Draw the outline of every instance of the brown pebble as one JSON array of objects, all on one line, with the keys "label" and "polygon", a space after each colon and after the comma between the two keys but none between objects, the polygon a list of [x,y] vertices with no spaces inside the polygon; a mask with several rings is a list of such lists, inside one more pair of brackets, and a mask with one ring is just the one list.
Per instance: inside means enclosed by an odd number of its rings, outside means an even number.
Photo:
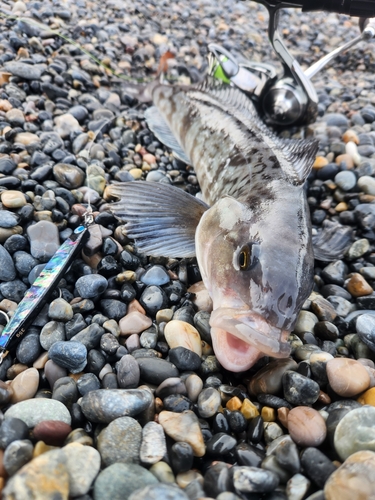
[{"label": "brown pebble", "polygon": [[349,293],[355,297],[359,297],[368,295],[373,293],[373,289],[363,277],[360,273],[354,273],[353,274],[347,283],[347,289]]},{"label": "brown pebble", "polygon": [[9,190],[7,191],[3,191],[0,196],[1,200],[1,201],[6,208],[20,208],[27,204],[25,196],[21,191]]},{"label": "brown pebble", "polygon": [[120,331],[120,335],[130,335],[136,333],[141,333],[152,325],[152,320],[148,317],[138,311],[134,311],[127,314],[127,315],[120,319],[119,323]]},{"label": "brown pebble", "polygon": [[138,300],[134,299],[129,303],[127,312],[130,313],[136,311],[144,315],[146,315],[146,311],[145,310],[141,305]]},{"label": "brown pebble", "polygon": [[56,448],[57,447],[48,445],[42,441],[38,441],[35,445],[33,452],[33,458],[35,458],[43,454]]},{"label": "brown pebble", "polygon": [[261,415],[263,419],[264,422],[274,422],[276,419],[276,411],[275,409],[270,407],[264,406],[261,411]]},{"label": "brown pebble", "polygon": [[18,375],[24,371],[28,369],[28,366],[24,364],[18,363],[17,363],[13,365],[7,370],[6,375],[8,380],[12,380]]},{"label": "brown pebble", "polygon": [[4,467],[4,462],[3,464],[4,456],[4,451],[6,450],[0,449],[0,477],[2,478],[6,478],[8,475]]},{"label": "brown pebble", "polygon": [[277,411],[277,417],[281,424],[286,428],[288,428],[288,420],[289,408],[285,407],[279,407]]},{"label": "brown pebble", "polygon": [[331,398],[325,392],[321,391],[320,390],[319,396],[317,401],[318,401],[324,404],[324,405],[331,404]]},{"label": "brown pebble", "polygon": [[355,360],[347,358],[335,358],[328,361],[326,366],[328,381],[333,391],[340,396],[345,397],[352,397],[366,390],[370,384],[370,376],[366,368],[362,364]]},{"label": "brown pebble", "polygon": [[11,389],[13,390],[13,394],[11,398],[11,401],[13,404],[33,398],[36,393],[38,389],[39,383],[39,373],[37,369],[33,368],[28,368],[17,375],[14,379],[11,384]]},{"label": "brown pebble", "polygon": [[64,422],[58,421],[51,421],[46,420],[41,422],[37,424],[33,430],[33,435],[36,440],[41,442],[42,440],[46,445],[53,446],[62,446],[65,440],[72,430],[71,426]]},{"label": "brown pebble", "polygon": [[158,413],[160,413],[164,408],[163,402],[159,397],[155,397],[155,411]]},{"label": "brown pebble", "polygon": [[350,129],[349,129],[343,134],[342,138],[345,143],[351,141],[357,144],[357,146],[360,142],[357,134],[354,130]]},{"label": "brown pebble", "polygon": [[309,407],[300,406],[292,409],[288,415],[288,428],[290,435],[295,443],[301,446],[312,446],[316,447],[321,445],[325,439],[327,431],[324,419],[318,411]]},{"label": "brown pebble", "polygon": [[329,161],[328,162],[327,158],[321,156],[317,156],[313,165],[314,170],[315,169],[319,169],[322,168],[327,165],[328,165]]},{"label": "brown pebble", "polygon": [[199,312],[202,310],[208,312],[212,312],[213,306],[212,300],[205,286],[202,281],[201,281],[192,285],[188,290],[189,293],[192,293],[196,296],[192,300]]},{"label": "brown pebble", "polygon": [[338,155],[335,160],[336,164],[340,165],[340,164],[344,162],[346,165],[347,169],[353,169],[354,167],[354,162],[352,156],[348,154],[344,153],[345,154]]},{"label": "brown pebble", "polygon": [[242,401],[236,396],[235,396],[228,400],[228,401],[226,404],[226,408],[230,410],[231,411],[237,411],[241,409],[242,405]]},{"label": "brown pebble", "polygon": [[326,483],[324,489],[324,493],[326,500],[375,500],[375,453],[371,451],[359,451],[353,454],[335,471],[331,474]]}]

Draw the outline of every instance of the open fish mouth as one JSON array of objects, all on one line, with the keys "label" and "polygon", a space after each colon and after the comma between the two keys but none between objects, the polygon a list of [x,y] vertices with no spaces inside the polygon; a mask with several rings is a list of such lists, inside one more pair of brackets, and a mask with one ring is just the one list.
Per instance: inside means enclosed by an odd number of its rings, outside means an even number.
[{"label": "open fish mouth", "polygon": [[263,318],[259,315],[248,310],[243,311],[229,308],[218,308],[212,312],[210,321],[212,338],[214,351],[217,358],[221,365],[228,370],[235,372],[240,372],[248,369],[261,357],[267,355],[272,357],[283,358],[289,356],[291,348],[287,340],[289,335],[288,331],[280,329],[271,325]]}]

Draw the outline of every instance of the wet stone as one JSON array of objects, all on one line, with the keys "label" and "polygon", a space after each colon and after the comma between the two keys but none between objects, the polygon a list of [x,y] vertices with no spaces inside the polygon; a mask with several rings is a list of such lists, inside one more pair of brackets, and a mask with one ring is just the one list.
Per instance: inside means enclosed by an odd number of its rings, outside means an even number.
[{"label": "wet stone", "polygon": [[64,422],[70,425],[71,423],[71,418],[68,409],[61,402],[50,399],[45,399],[37,398],[20,402],[9,408],[5,414],[5,420],[12,418],[21,419],[27,426],[31,428],[35,426],[39,423],[45,420],[56,420]]},{"label": "wet stone", "polygon": [[16,214],[10,211],[6,210],[0,210],[0,227],[5,228],[11,228],[17,225],[18,223],[18,218]]},{"label": "wet stone", "polygon": [[173,377],[165,380],[159,385],[155,392],[156,396],[162,399],[172,394],[178,395],[179,394],[185,395],[187,391],[186,392],[186,387],[184,382],[178,377]]},{"label": "wet stone", "polygon": [[233,450],[237,444],[236,438],[225,433],[220,433],[215,434],[206,444],[207,446],[207,453],[214,456],[225,456]]},{"label": "wet stone", "polygon": [[170,484],[152,484],[152,485],[143,487],[143,488],[137,490],[129,496],[128,500],[160,500],[164,499],[173,500],[189,500],[190,496],[189,498],[185,492],[176,486],[178,485]]},{"label": "wet stone", "polygon": [[197,375],[196,374],[192,374],[187,378],[185,382],[187,393],[189,398],[193,403],[197,401],[199,395],[203,387],[203,382],[201,378]]},{"label": "wet stone", "polygon": [[357,297],[361,297],[373,293],[373,289],[366,281],[361,274],[357,273],[353,273],[346,286],[348,291],[352,296]]},{"label": "wet stone", "polygon": [[49,384],[51,389],[53,389],[53,387],[56,381],[61,378],[67,376],[67,372],[66,368],[61,367],[55,363],[50,359],[45,363],[44,370],[45,376]]},{"label": "wet stone", "polygon": [[208,418],[213,416],[218,410],[221,403],[221,399],[220,394],[216,389],[212,388],[203,389],[198,398],[198,409],[199,413],[202,418]]},{"label": "wet stone", "polygon": [[301,457],[301,462],[305,473],[309,478],[313,482],[320,488],[323,488],[326,482],[329,477],[336,469],[336,467],[330,459],[323,453],[318,449],[314,447],[308,447],[302,452]]},{"label": "wet stone", "polygon": [[65,328],[66,336],[67,340],[69,340],[75,335],[79,332],[83,330],[87,325],[83,317],[80,313],[76,313],[71,320],[65,323]]},{"label": "wet stone", "polygon": [[79,342],[64,341],[60,341],[53,344],[49,351],[48,351],[50,359],[60,366],[68,369],[72,373],[78,373],[83,370],[87,363],[87,350],[85,346]]},{"label": "wet stone", "polygon": [[279,479],[275,473],[262,469],[254,467],[238,466],[234,466],[232,471],[233,477],[233,484],[236,491],[243,493],[265,493],[273,491],[279,485]]},{"label": "wet stone", "polygon": [[292,409],[288,414],[288,428],[290,435],[295,443],[301,446],[319,446],[325,439],[327,431],[325,422],[320,413],[312,408],[304,406],[298,406]]},{"label": "wet stone", "polygon": [[[16,277],[16,270],[11,256],[7,250],[0,244],[0,260],[1,264],[0,269],[0,281],[13,281]],[[1,215],[1,210],[0,213]]]},{"label": "wet stone", "polygon": [[364,406],[350,411],[341,419],[336,428],[334,436],[334,444],[336,451],[342,460],[346,460],[351,455],[361,450],[374,450],[374,434],[373,421],[375,413],[375,408],[371,406]]},{"label": "wet stone", "polygon": [[171,463],[174,471],[177,474],[183,472],[189,471],[192,467],[194,458],[192,447],[188,443],[184,442],[177,442],[172,445],[170,452]]},{"label": "wet stone", "polygon": [[16,349],[16,353],[18,361],[23,364],[28,365],[32,364],[38,358],[42,351],[42,349],[39,340],[39,333],[33,333],[34,330],[30,328],[27,334],[21,341],[18,345]]},{"label": "wet stone", "polygon": [[3,461],[3,465],[5,469],[9,476],[11,476],[17,472],[21,467],[31,460],[33,453],[34,448],[32,442],[26,439],[24,440],[16,440],[9,444],[4,453]]},{"label": "wet stone", "polygon": [[15,266],[19,274],[24,275],[22,276],[27,276],[30,272],[39,262],[26,252],[22,251],[18,251],[13,254],[13,258]]},{"label": "wet stone", "polygon": [[85,176],[83,172],[80,168],[73,165],[66,164],[62,163],[57,163],[53,168],[53,174],[56,180],[60,185],[69,189],[74,189],[82,186]]},{"label": "wet stone", "polygon": [[140,301],[141,305],[145,308],[146,312],[154,317],[158,310],[163,309],[168,305],[167,297],[163,289],[155,285],[151,285],[146,287],[141,296]]},{"label": "wet stone", "polygon": [[[129,499],[132,493],[136,492],[133,498],[140,499],[143,498],[137,493],[149,487],[147,491],[154,492],[158,482],[154,475],[146,469],[136,464],[128,463],[114,463],[100,472],[95,481],[94,488],[94,500],[101,500],[104,498],[118,499],[123,498]],[[142,497],[150,499],[154,497]]]},{"label": "wet stone", "polygon": [[195,456],[202,457],[205,453],[205,447],[202,432],[195,414],[190,410],[180,413],[175,413],[167,411],[162,411],[159,415],[159,422],[163,427],[165,433],[176,441],[181,441],[186,442],[191,445]]},{"label": "wet stone", "polygon": [[55,253],[60,246],[59,233],[57,227],[54,223],[47,221],[41,221],[28,227],[27,231],[30,241],[30,252],[33,257],[43,262],[47,262]]},{"label": "wet stone", "polygon": [[318,384],[314,381],[296,372],[290,371],[286,371],[283,376],[284,398],[290,403],[294,405],[307,405],[315,403],[319,396],[320,389]]},{"label": "wet stone", "polygon": [[103,464],[106,467],[117,462],[126,463],[139,463],[139,458],[142,436],[142,429],[139,423],[131,417],[125,416],[116,419],[101,431],[98,437],[97,444],[98,450],[101,456]]},{"label": "wet stone", "polygon": [[372,499],[374,495],[375,479],[374,481],[375,463],[375,453],[367,450],[357,452],[348,457],[345,461],[329,478],[324,488],[324,492],[326,500],[350,500],[355,498]]},{"label": "wet stone", "polygon": [[35,368],[29,368],[18,374],[12,381],[11,384],[11,388],[13,392],[11,399],[12,404],[29,399],[34,397],[38,389],[39,383],[39,371]]},{"label": "wet stone", "polygon": [[17,440],[23,440],[29,438],[29,429],[25,422],[18,418],[14,417],[10,417],[2,421],[0,428],[0,448],[3,449],[7,448],[10,443]]},{"label": "wet stone", "polygon": [[41,346],[48,351],[53,344],[58,341],[65,341],[65,328],[64,323],[59,322],[55,321],[50,321],[43,327],[39,338]]},{"label": "wet stone", "polygon": [[126,389],[134,388],[138,387],[140,379],[140,370],[139,365],[132,355],[125,355],[120,360],[117,365],[117,375],[118,387]]},{"label": "wet stone", "polygon": [[54,300],[50,303],[48,311],[48,315],[51,320],[61,321],[66,322],[72,319],[73,315],[73,310],[71,305],[62,298],[59,298]]},{"label": "wet stone", "polygon": [[96,323],[92,323],[73,337],[72,336],[71,342],[78,342],[84,345],[88,351],[95,348],[99,346],[101,337],[104,333],[104,329],[100,325]]},{"label": "wet stone", "polygon": [[137,363],[139,364],[141,379],[145,381],[153,384],[158,385],[168,378],[173,377],[177,377],[179,374],[179,372],[175,365],[163,359],[159,358],[138,358]]},{"label": "wet stone", "polygon": [[190,324],[184,321],[174,319],[168,323],[165,327],[164,334],[170,348],[185,347],[183,348],[189,349],[201,357],[202,353],[202,345],[200,336],[197,330]]},{"label": "wet stone", "polygon": [[277,395],[282,393],[282,375],[288,370],[297,369],[297,364],[293,359],[290,358],[286,359],[278,359],[270,362],[255,374],[250,381],[249,388],[250,393],[255,394],[264,393]]},{"label": "wet stone", "polygon": [[149,285],[154,285],[161,286],[170,282],[170,278],[166,271],[163,267],[158,265],[155,265],[151,267],[142,275],[141,280],[144,284]]},{"label": "wet stone", "polygon": [[91,373],[84,373],[77,381],[77,388],[81,396],[83,396],[89,392],[92,391],[100,389],[101,385],[99,380],[97,376],[95,374]]},{"label": "wet stone", "polygon": [[358,335],[362,342],[364,342],[371,350],[375,352],[375,317],[369,314],[363,314],[358,317],[356,321],[356,328]]},{"label": "wet stone", "polygon": [[141,462],[150,465],[154,464],[158,462],[163,458],[167,451],[165,435],[163,429],[161,425],[155,422],[149,422],[142,428],[142,441],[140,451],[140,458]]},{"label": "wet stone", "polygon": [[339,260],[327,265],[322,271],[321,275],[325,282],[331,284],[335,284],[340,286],[344,284],[344,282],[347,272],[347,267],[343,261]]},{"label": "wet stone", "polygon": [[365,367],[357,361],[346,358],[336,358],[328,361],[326,365],[328,380],[332,389],[339,395],[343,397],[352,397],[366,390],[370,384],[370,377]]},{"label": "wet stone", "polygon": [[42,441],[48,445],[55,446],[62,446],[65,440],[72,430],[71,426],[64,422],[50,420],[46,420],[41,422],[35,426],[32,433],[35,440]]},{"label": "wet stone", "polygon": [[52,395],[52,399],[62,402],[68,409],[71,409],[73,404],[77,401],[79,396],[76,383],[72,378],[68,377],[63,377],[55,382]]},{"label": "wet stone", "polygon": [[96,298],[107,289],[108,285],[107,279],[103,276],[99,274],[90,274],[79,278],[76,283],[76,288],[78,293],[80,297],[89,299]]},{"label": "wet stone", "polygon": [[0,292],[4,298],[19,303],[22,299],[24,295],[28,288],[21,280],[16,279],[9,282],[0,283]]},{"label": "wet stone", "polygon": [[21,490],[24,494],[24,498],[33,498],[40,494],[41,486],[43,491],[43,497],[52,500],[52,496],[48,493],[52,490],[55,497],[64,498],[68,498],[69,492],[69,475],[65,465],[66,459],[63,453],[59,450],[52,450],[41,455],[33,459],[27,464],[15,475],[9,480],[3,492],[4,499],[17,498]]},{"label": "wet stone", "polygon": [[127,416],[135,416],[149,407],[152,402],[151,394],[147,390],[135,389],[119,389],[105,390],[101,389],[96,391],[92,391],[83,396],[81,404],[82,410],[84,414],[90,421],[100,423],[108,423],[117,418]]}]

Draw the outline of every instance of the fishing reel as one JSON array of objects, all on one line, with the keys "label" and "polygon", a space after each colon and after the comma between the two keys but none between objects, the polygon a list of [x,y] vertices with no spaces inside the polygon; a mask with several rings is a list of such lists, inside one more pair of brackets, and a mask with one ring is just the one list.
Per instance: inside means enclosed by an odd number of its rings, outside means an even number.
[{"label": "fishing reel", "polygon": [[[369,40],[375,37],[375,2],[374,0],[301,0],[287,2],[282,0],[255,0],[267,7],[269,14],[268,36],[271,44],[283,66],[283,73],[280,77],[272,65],[248,61],[239,63],[229,51],[216,44],[209,44],[209,72],[213,77],[237,87],[248,95],[254,102],[261,116],[267,124],[280,126],[305,125],[315,121],[318,113],[318,97],[310,79],[337,56],[363,40]],[[361,18],[360,22],[361,34],[345,44],[326,55],[305,71],[287,49],[278,30],[279,12],[282,7],[301,7],[305,10],[316,10],[325,9],[332,12],[345,13],[352,15],[363,15],[368,14],[374,17],[370,19]]]}]

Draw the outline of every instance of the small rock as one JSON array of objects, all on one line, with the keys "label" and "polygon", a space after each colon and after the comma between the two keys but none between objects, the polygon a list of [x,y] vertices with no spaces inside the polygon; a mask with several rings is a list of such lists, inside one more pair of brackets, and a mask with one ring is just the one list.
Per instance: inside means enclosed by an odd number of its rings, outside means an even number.
[{"label": "small rock", "polygon": [[159,415],[159,422],[163,427],[165,433],[176,441],[186,442],[191,445],[195,456],[202,457],[205,453],[205,446],[201,429],[197,417],[190,409],[181,413],[175,413],[167,411],[162,411]]},{"label": "small rock", "polygon": [[40,221],[33,225],[28,226],[27,233],[30,240],[30,252],[33,257],[43,262],[47,262],[56,252],[60,245],[58,228],[54,223],[47,221]]},{"label": "small rock", "polygon": [[103,465],[107,467],[115,463],[139,463],[139,459],[142,436],[142,429],[139,423],[134,419],[130,417],[121,417],[116,419],[101,431],[97,439],[97,447],[102,459]]},{"label": "small rock", "polygon": [[359,408],[351,410],[341,419],[336,428],[334,436],[334,444],[336,451],[342,460],[346,460],[351,455],[361,450],[375,450],[375,432],[373,424],[375,416],[375,408],[371,406],[364,406]]},{"label": "small rock", "polygon": [[325,439],[327,431],[325,421],[319,412],[309,407],[299,406],[292,409],[288,414],[288,430],[294,442],[301,446],[320,446]]},{"label": "small rock", "polygon": [[171,320],[165,327],[164,334],[167,342],[170,348],[173,348],[181,346],[194,352],[200,357],[202,356],[202,345],[200,336],[197,330],[191,325],[183,321],[175,320]]},{"label": "small rock", "polygon": [[121,335],[125,335],[138,334],[142,332],[148,328],[152,325],[152,320],[145,315],[137,311],[134,311],[129,313],[125,316],[119,321],[120,333]]},{"label": "small rock", "polygon": [[5,419],[12,418],[16,418],[25,422],[28,427],[33,428],[39,423],[45,420],[56,420],[67,423],[69,426],[71,423],[71,417],[67,407],[60,402],[50,399],[35,398],[20,402],[14,405],[7,410],[4,417]]},{"label": "small rock", "polygon": [[155,422],[149,422],[142,428],[142,441],[140,451],[140,458],[141,462],[150,465],[154,464],[160,461],[165,455],[167,451],[166,445],[166,441],[164,432],[163,427],[159,424]]},{"label": "small rock", "polygon": [[328,380],[333,390],[339,395],[343,397],[352,397],[366,390],[370,384],[370,377],[366,369],[362,364],[355,360],[347,358],[336,358],[328,361],[326,367]]}]

